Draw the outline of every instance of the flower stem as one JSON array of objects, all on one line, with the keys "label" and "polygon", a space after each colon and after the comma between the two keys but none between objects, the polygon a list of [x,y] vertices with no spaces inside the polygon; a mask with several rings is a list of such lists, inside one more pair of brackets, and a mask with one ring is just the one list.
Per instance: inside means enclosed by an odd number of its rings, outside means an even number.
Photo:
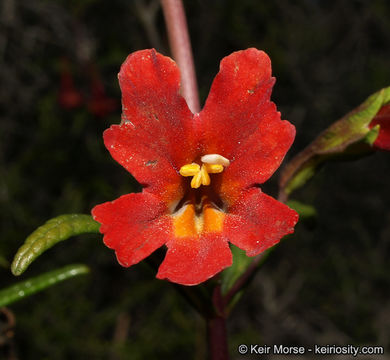
[{"label": "flower stem", "polygon": [[185,14],[182,2],[181,0],[161,0],[164,15],[167,28],[169,41],[173,57],[178,64],[181,74],[181,92],[187,103],[190,110],[194,113],[198,113],[200,110],[200,105],[199,101],[195,71],[190,41]]},{"label": "flower stem", "polygon": [[[187,24],[183,5],[181,0],[161,0],[164,15],[167,28],[169,41],[173,57],[178,64],[181,74],[181,92],[188,105],[189,109],[194,113],[200,112],[200,107],[195,70]],[[225,303],[222,297],[220,285],[217,285],[214,290],[212,298],[213,312],[202,312],[206,319],[209,344],[210,360],[229,360],[228,352],[225,307]]]},{"label": "flower stem", "polygon": [[214,289],[212,300],[214,311],[213,315],[207,318],[207,330],[208,334],[209,348],[210,360],[229,360],[228,349],[227,335],[226,322],[225,303],[222,296],[221,289],[220,285],[217,285]]}]

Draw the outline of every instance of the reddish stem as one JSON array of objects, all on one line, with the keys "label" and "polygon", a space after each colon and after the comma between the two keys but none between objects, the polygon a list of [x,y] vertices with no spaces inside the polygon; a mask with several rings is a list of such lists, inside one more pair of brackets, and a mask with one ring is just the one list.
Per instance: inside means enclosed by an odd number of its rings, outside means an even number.
[{"label": "reddish stem", "polygon": [[[161,0],[163,10],[168,33],[168,36],[173,57],[178,64],[181,74],[181,92],[187,103],[190,110],[194,113],[198,113],[200,108],[195,71],[188,29],[183,5],[181,0]],[[215,287],[212,298],[213,311],[206,316],[210,356],[210,360],[229,360],[228,352],[226,324],[225,303],[221,293],[221,289],[219,285]]]},{"label": "reddish stem", "polygon": [[207,327],[209,344],[209,348],[210,360],[229,360],[227,337],[225,303],[221,293],[221,289],[220,285],[217,285],[214,290],[213,294],[212,299],[214,310],[214,314],[207,319]]},{"label": "reddish stem", "polygon": [[182,2],[181,0],[161,0],[164,15],[167,28],[169,41],[173,57],[178,64],[181,74],[181,92],[187,103],[190,110],[194,113],[198,113],[200,110],[200,105],[199,101],[195,71],[190,41],[185,14]]}]

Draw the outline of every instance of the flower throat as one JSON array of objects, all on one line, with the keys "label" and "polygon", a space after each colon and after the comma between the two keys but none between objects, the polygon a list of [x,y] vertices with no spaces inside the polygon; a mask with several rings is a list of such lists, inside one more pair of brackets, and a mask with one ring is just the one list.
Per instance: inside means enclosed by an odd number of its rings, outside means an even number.
[{"label": "flower throat", "polygon": [[177,237],[188,237],[199,236],[204,233],[215,232],[221,231],[225,214],[223,210],[223,204],[221,200],[211,188],[207,187],[211,182],[210,174],[215,174],[223,172],[224,168],[230,165],[230,161],[224,157],[218,154],[209,154],[201,157],[202,166],[196,163],[187,164],[181,167],[179,173],[185,177],[192,177],[189,189],[186,194],[176,207],[173,215],[174,219],[174,232]]}]

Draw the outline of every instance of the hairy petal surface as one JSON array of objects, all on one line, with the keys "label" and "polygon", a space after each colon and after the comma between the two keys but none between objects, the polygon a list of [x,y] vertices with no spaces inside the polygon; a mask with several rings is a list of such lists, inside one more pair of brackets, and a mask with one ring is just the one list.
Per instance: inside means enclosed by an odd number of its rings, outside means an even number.
[{"label": "hairy petal surface", "polygon": [[192,115],[185,101],[179,93],[180,79],[180,73],[174,61],[157,53],[153,50],[143,50],[130,54],[122,66],[118,76],[122,94],[122,105],[123,109],[121,125],[111,126],[104,134],[105,145],[115,160],[123,166],[142,184],[147,186],[149,191],[157,194],[166,191],[166,186],[170,189],[167,197],[177,190],[174,186],[171,190],[173,182],[178,186],[182,180],[177,172],[183,164],[192,162],[194,149],[196,145],[192,129]]},{"label": "hairy petal surface", "polygon": [[167,210],[165,204],[158,197],[146,192],[125,195],[111,202],[108,202],[98,205],[92,209],[93,218],[101,224],[100,231],[104,236],[103,242],[110,248],[115,250],[118,261],[122,266],[128,267],[139,262],[166,243],[170,237],[172,226],[170,217],[165,215]]},{"label": "hairy petal surface", "polygon": [[175,238],[167,243],[168,249],[166,256],[158,271],[157,278],[163,279],[167,279],[173,282],[185,285],[196,285],[207,280],[225,268],[232,264],[232,256],[227,239],[219,233],[206,233],[199,237],[195,237]]},{"label": "hairy petal surface", "polygon": [[203,146],[206,153],[218,153],[228,158],[232,158],[237,149],[257,128],[261,109],[269,100],[274,80],[271,76],[271,69],[270,60],[264,52],[253,49],[235,52],[221,60],[219,72],[216,76],[211,87],[210,92],[203,109],[199,114],[198,124],[202,129]]},{"label": "hairy petal surface", "polygon": [[233,244],[246,251],[248,256],[254,256],[264,251],[279,242],[282,237],[288,234],[293,233],[294,227],[298,220],[298,214],[293,210],[284,204],[263,193],[257,188],[252,188],[244,193],[241,199],[239,200],[228,210],[228,214],[225,219],[224,230],[224,234],[229,240]]},{"label": "hairy petal surface", "polygon": [[221,61],[220,70],[213,83],[206,104],[197,121],[197,127],[201,138],[204,153],[217,153],[231,160],[231,165],[219,177],[219,183],[227,184],[219,192],[226,193],[230,187],[232,192],[237,187],[242,188],[265,182],[274,172],[278,168],[295,137],[295,127],[286,121],[282,121],[276,107],[270,100],[274,79],[271,75],[271,63],[269,57],[263,52],[256,49],[235,52]]}]

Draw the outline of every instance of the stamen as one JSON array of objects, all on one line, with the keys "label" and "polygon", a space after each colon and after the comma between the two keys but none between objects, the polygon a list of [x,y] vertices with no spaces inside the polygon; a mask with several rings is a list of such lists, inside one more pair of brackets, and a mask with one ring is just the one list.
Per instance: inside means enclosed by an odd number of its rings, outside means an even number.
[{"label": "stamen", "polygon": [[188,164],[181,167],[179,173],[183,176],[187,177],[188,176],[194,176],[199,172],[200,168],[199,164],[193,163],[192,164]]},{"label": "stamen", "polygon": [[203,185],[207,185],[206,186],[210,184],[210,177],[206,168],[203,164],[200,171],[201,177],[202,186]]},{"label": "stamen", "polygon": [[222,165],[225,167],[229,166],[230,165],[230,161],[224,157],[218,154],[208,154],[203,156],[202,155],[201,161],[204,163],[211,164],[215,164]]},{"label": "stamen", "polygon": [[202,183],[202,179],[201,172],[200,170],[196,175],[194,175],[191,181],[191,187],[193,188],[197,188],[195,189],[199,188]]},{"label": "stamen", "polygon": [[209,164],[205,163],[207,164],[202,165],[203,168],[204,166],[208,173],[221,173],[224,169],[223,165],[217,164]]},{"label": "stamen", "polygon": [[180,175],[187,177],[192,175],[191,186],[193,188],[198,188],[202,185],[210,185],[211,180],[209,174],[214,174],[221,173],[225,167],[229,166],[230,161],[224,157],[218,154],[209,154],[202,156],[201,161],[203,162],[202,166],[196,163],[187,164],[181,167],[179,171]]}]

